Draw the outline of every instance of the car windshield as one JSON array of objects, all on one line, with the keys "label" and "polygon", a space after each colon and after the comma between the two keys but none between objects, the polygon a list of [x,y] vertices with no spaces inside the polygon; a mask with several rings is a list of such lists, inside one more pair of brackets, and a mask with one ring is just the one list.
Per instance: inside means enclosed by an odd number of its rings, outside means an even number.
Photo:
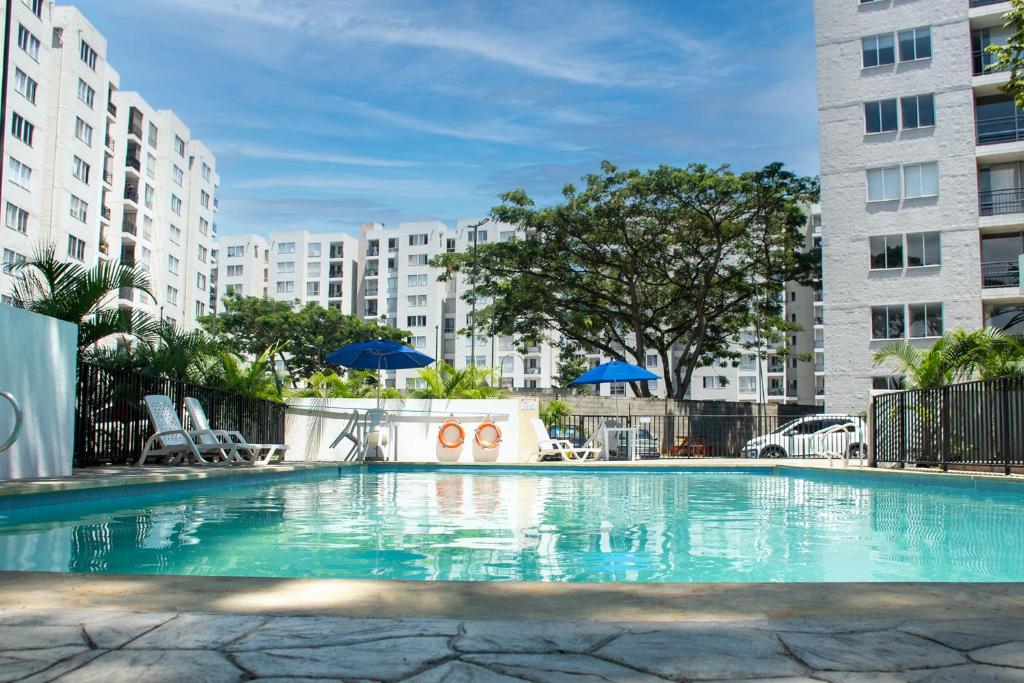
[{"label": "car windshield", "polygon": [[785,423],[781,425],[771,432],[770,433],[774,434],[778,434],[783,432],[787,430],[794,425],[801,421],[802,418],[798,418]]}]

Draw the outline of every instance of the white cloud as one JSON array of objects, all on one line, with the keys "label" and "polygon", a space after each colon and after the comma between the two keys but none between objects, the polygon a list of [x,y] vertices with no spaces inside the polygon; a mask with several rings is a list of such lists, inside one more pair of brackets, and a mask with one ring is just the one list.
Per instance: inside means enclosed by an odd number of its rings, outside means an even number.
[{"label": "white cloud", "polygon": [[374,167],[393,168],[422,166],[422,162],[408,160],[379,158],[363,156],[312,152],[296,149],[283,149],[263,146],[244,142],[220,142],[215,144],[218,154],[256,159],[276,160]]}]

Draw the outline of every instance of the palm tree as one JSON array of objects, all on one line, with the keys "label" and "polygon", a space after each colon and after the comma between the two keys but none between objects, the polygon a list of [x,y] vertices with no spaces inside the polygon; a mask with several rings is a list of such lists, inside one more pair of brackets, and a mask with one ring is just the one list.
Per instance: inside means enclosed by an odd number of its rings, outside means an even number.
[{"label": "palm tree", "polygon": [[282,396],[282,382],[276,371],[274,359],[280,349],[279,343],[268,348],[257,358],[250,363],[246,363],[238,356],[227,351],[219,351],[216,355],[216,360],[207,368],[205,380],[206,385],[250,398],[259,398],[279,401]]},{"label": "palm tree", "polygon": [[200,330],[185,332],[166,322],[162,322],[157,325],[152,339],[138,341],[132,344],[121,344],[114,348],[96,348],[88,350],[85,355],[87,359],[105,367],[192,382],[201,382],[211,366],[219,360],[218,354],[221,349],[212,338]]},{"label": "palm tree", "polygon": [[[307,386],[286,391],[287,397],[306,398],[367,398],[375,396],[376,374],[372,372],[354,370],[350,371],[346,377],[342,377],[331,370],[316,372],[304,381]],[[384,388],[381,392],[381,398],[401,398],[401,393],[393,388]]]},{"label": "palm tree", "polygon": [[88,269],[81,265],[62,261],[57,258],[52,245],[38,252],[29,260],[11,267],[18,275],[12,295],[14,305],[43,315],[78,324],[78,348],[80,353],[107,337],[118,334],[147,338],[154,332],[154,323],[148,315],[139,311],[123,310],[110,304],[113,294],[122,289],[137,290],[151,295],[149,281],[143,269],[113,261],[101,261],[95,266]]},{"label": "palm tree", "polygon": [[875,366],[888,364],[903,376],[905,387],[909,389],[931,388],[976,378],[987,379],[1021,373],[1024,369],[1024,345],[999,330],[988,328],[969,332],[959,328],[943,335],[929,348],[919,348],[907,341],[888,344],[877,350],[874,356]]},{"label": "palm tree", "polygon": [[425,388],[413,390],[410,394],[415,398],[440,399],[475,399],[498,398],[507,396],[507,391],[493,384],[497,373],[492,369],[483,369],[472,366],[461,369],[457,369],[440,360],[435,366],[419,369],[419,376],[426,384]]}]

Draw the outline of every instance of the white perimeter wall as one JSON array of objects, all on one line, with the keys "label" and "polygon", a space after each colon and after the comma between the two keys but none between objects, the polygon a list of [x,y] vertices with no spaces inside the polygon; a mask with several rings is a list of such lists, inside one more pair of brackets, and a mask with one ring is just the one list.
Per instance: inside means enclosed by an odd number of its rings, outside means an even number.
[{"label": "white perimeter wall", "polygon": [[[0,388],[14,394],[21,406],[24,417],[24,426],[20,437],[11,449],[0,454],[0,480],[39,477],[70,476],[72,468],[76,363],[77,326],[72,324],[5,305],[0,305]],[[14,415],[8,402],[0,398],[0,440],[6,440],[13,427]]]},{"label": "white perimeter wall", "polygon": [[[537,399],[455,400],[384,400],[381,405],[397,417],[404,411],[411,415],[422,415],[428,412],[437,417],[429,423],[417,422],[408,423],[398,422],[396,438],[387,451],[388,460],[392,460],[396,451],[400,462],[444,461],[451,462],[524,462],[536,455],[537,442],[529,422],[530,418],[537,417]],[[376,407],[375,399],[297,399],[289,402],[285,440],[290,446],[285,459],[291,461],[336,461],[345,459],[352,442],[346,439],[333,450],[329,445],[345,426],[346,418],[324,415],[322,411],[368,410]],[[473,437],[476,428],[487,414],[509,416],[507,421],[494,420],[504,434],[496,458],[493,452],[485,452],[476,445]],[[443,453],[437,438],[440,426],[450,413],[458,416],[467,436],[462,448],[454,452]]]}]

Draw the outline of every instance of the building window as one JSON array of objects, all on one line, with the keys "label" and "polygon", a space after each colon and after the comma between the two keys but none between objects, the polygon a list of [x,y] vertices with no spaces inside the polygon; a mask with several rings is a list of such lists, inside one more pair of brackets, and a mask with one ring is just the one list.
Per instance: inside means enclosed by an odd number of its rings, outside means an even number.
[{"label": "building window", "polygon": [[756,370],[756,356],[752,354],[745,354],[741,356],[739,363],[739,369],[744,370]]},{"label": "building window", "polygon": [[178,136],[175,136],[174,143],[174,151],[180,156],[184,159],[185,153],[185,141]]},{"label": "building window", "polygon": [[939,192],[938,163],[912,164],[903,166],[904,184],[904,195],[906,199],[937,196]]},{"label": "building window", "polygon": [[178,274],[179,270],[180,262],[176,257],[172,256],[168,256],[168,271],[173,274]]},{"label": "building window", "polygon": [[147,139],[148,143],[151,147],[157,147],[158,141],[158,129],[151,121],[148,125]]},{"label": "building window", "polygon": [[198,227],[200,234],[204,236],[208,235],[209,231],[209,222],[201,217],[198,222]]},{"label": "building window", "polygon": [[867,68],[891,64],[895,64],[895,53],[894,38],[892,33],[887,33],[866,37],[862,39],[862,64],[863,68]]},{"label": "building window", "polygon": [[76,117],[75,136],[85,144],[91,147],[93,134],[93,128],[80,118]]},{"label": "building window", "polygon": [[894,166],[885,168],[867,169],[868,202],[898,200],[900,196],[900,167]]},{"label": "building window", "polygon": [[902,123],[904,130],[935,126],[934,98],[932,94],[901,97]]},{"label": "building window", "polygon": [[407,316],[407,327],[426,327],[426,316]]},{"label": "building window", "polygon": [[147,152],[146,157],[146,173],[147,177],[155,179],[156,173],[156,165],[157,161],[155,156],[152,154]]},{"label": "building window", "polygon": [[14,271],[17,266],[26,262],[25,256],[12,250],[4,248],[3,253],[3,272],[10,273]]},{"label": "building window", "polygon": [[507,241],[515,237],[515,231],[501,231],[499,234],[499,240],[503,242]]},{"label": "building window", "polygon": [[901,62],[912,61],[929,58],[931,57],[930,27],[919,27],[898,32],[899,48],[899,58]]},{"label": "building window", "polygon": [[903,268],[903,239],[901,235],[884,235],[886,236],[871,237],[869,241],[871,254],[870,263],[870,269],[875,270],[898,269]]},{"label": "building window", "polygon": [[427,295],[411,295],[407,297],[407,305],[410,307],[427,307]]},{"label": "building window", "polygon": [[931,232],[909,233],[906,237],[907,267],[937,266],[941,264],[941,241],[940,232]]},{"label": "building window", "polygon": [[176,244],[180,244],[182,234],[181,229],[174,225],[169,225],[169,239],[171,243]]},{"label": "building window", "polygon": [[209,208],[210,199],[210,195],[201,189],[200,194],[200,201],[201,205],[205,208]]},{"label": "building window", "polygon": [[234,246],[227,246],[227,257],[240,257],[244,256],[244,251],[245,247],[241,245]]},{"label": "building window", "polygon": [[183,184],[184,174],[182,169],[176,165],[173,165],[172,172],[172,176],[173,180],[177,185],[182,186]]},{"label": "building window", "polygon": [[172,195],[171,200],[171,209],[174,214],[181,216],[183,207],[181,199],[175,195]]},{"label": "building window", "polygon": [[22,25],[19,24],[18,35],[18,45],[24,51],[34,60],[38,62],[39,49],[41,45],[40,41],[27,29]]},{"label": "building window", "polygon": [[320,292],[320,282],[307,282],[306,287],[306,292],[307,296],[312,297],[319,296]]},{"label": "building window", "polygon": [[943,333],[943,307],[941,303],[929,303],[925,304],[908,304],[909,330],[909,338],[924,338],[941,337]]},{"label": "building window", "polygon": [[308,262],[307,265],[307,278],[317,278],[321,276],[321,262]]},{"label": "building window", "polygon": [[277,247],[277,254],[295,254],[295,242],[280,242]]},{"label": "building window", "polygon": [[726,385],[726,378],[719,376],[706,376],[702,378],[703,389],[715,389],[724,388]]},{"label": "building window", "polygon": [[16,68],[14,82],[16,91],[31,103],[35,104],[37,89],[37,84],[35,80],[30,77],[21,70]]},{"label": "building window", "polygon": [[294,293],[295,285],[294,281],[278,281],[276,284],[276,290],[278,294]]},{"label": "building window", "polygon": [[77,90],[78,98],[91,109],[94,109],[95,90],[88,85],[81,77],[78,82]]},{"label": "building window", "polygon": [[67,246],[67,256],[72,259],[79,261],[84,261],[85,257],[85,241],[80,239],[73,235],[69,235]]},{"label": "building window", "polygon": [[201,290],[205,290],[207,285],[207,278],[205,274],[201,273],[197,273],[197,278],[196,280],[197,284],[197,288]]},{"label": "building window", "polygon": [[27,228],[28,212],[7,201],[5,215],[5,226],[24,234],[27,234]]},{"label": "building window", "polygon": [[82,61],[91,69],[95,71],[97,58],[97,53],[89,44],[82,40],[80,46],[80,56]]},{"label": "building window", "polygon": [[88,204],[84,201],[74,195],[70,195],[70,215],[74,218],[85,223],[87,220]]},{"label": "building window", "polygon": [[312,258],[317,258],[321,257],[321,242],[312,242],[307,245],[307,257]]},{"label": "building window", "polygon": [[[147,208],[152,209],[154,208],[155,194],[155,188],[147,184],[144,189],[144,203]],[[176,197],[173,197],[171,203],[173,208]],[[178,200],[179,206],[180,209],[180,200]]]},{"label": "building window", "polygon": [[412,287],[427,286],[427,274],[413,274],[407,276],[407,286]]},{"label": "building window", "polygon": [[410,347],[417,349],[421,349],[426,348],[427,340],[426,336],[413,336],[410,340]]},{"label": "building window", "polygon": [[899,376],[874,376],[872,379],[872,387],[874,390],[895,391],[903,390],[904,385],[903,378]]},{"label": "building window", "polygon": [[32,12],[37,18],[41,18],[44,0],[30,0],[29,5]]},{"label": "building window", "polygon": [[287,262],[277,262],[277,273],[295,273],[295,261],[289,261]]},{"label": "building window", "polygon": [[16,112],[12,112],[12,120],[11,131],[13,136],[17,138],[30,147],[33,145],[34,133],[34,125],[29,122]]},{"label": "building window", "polygon": [[19,186],[27,190],[31,190],[31,181],[32,169],[19,161],[13,157],[9,157],[8,169],[10,181]]},{"label": "building window", "polygon": [[423,246],[428,244],[429,234],[414,234],[408,236],[408,242],[410,246]]},{"label": "building window", "polygon": [[228,277],[242,276],[244,271],[243,265],[228,265],[226,268],[226,273]]},{"label": "building window", "polygon": [[408,266],[426,266],[428,262],[428,254],[412,254],[408,256]]},{"label": "building window", "polygon": [[203,179],[209,181],[211,174],[211,168],[204,162],[202,165],[202,171],[201,171]]},{"label": "building window", "polygon": [[200,263],[207,263],[208,251],[205,246],[199,245],[197,251],[197,257]]},{"label": "building window", "polygon": [[178,298],[178,290],[171,286],[167,286],[167,302],[169,305],[176,306]]},{"label": "building window", "polygon": [[89,183],[90,167],[85,161],[76,155],[73,155],[73,176],[87,185]]},{"label": "building window", "polygon": [[889,305],[885,306],[871,306],[872,339],[878,340],[885,339],[900,339],[904,337],[905,326],[904,309],[902,305]]},{"label": "building window", "polygon": [[201,301],[196,301],[195,306],[195,315],[198,317],[205,315],[205,311],[206,305]]},{"label": "building window", "polygon": [[894,131],[898,128],[897,100],[893,98],[884,100],[866,102],[864,106],[865,110],[865,128],[867,133],[876,133]]}]

